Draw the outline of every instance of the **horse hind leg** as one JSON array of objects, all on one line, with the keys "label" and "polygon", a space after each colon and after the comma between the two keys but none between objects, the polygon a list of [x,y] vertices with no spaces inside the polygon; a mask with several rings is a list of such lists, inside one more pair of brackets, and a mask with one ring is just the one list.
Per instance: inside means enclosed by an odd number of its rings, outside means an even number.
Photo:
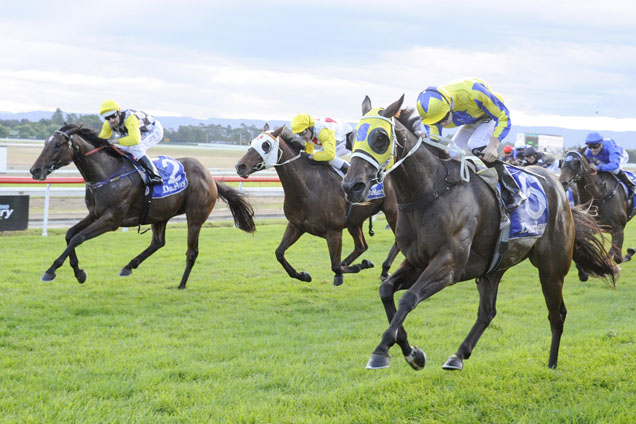
[{"label": "horse hind leg", "polygon": [[[343,267],[348,266],[363,253],[368,249],[368,245],[365,240],[364,235],[362,223],[353,227],[348,227],[348,230],[354,242],[354,249],[341,263]],[[367,260],[366,263],[369,268],[373,266],[372,262]]]},{"label": "horse hind leg", "polygon": [[[74,249],[69,252],[69,263],[73,270],[76,278],[79,283],[82,284],[86,281],[87,275],[85,271],[79,267],[79,263],[77,255]],[[89,225],[94,221],[93,217],[89,215],[76,224],[68,230],[65,237],[67,245],[67,247],[71,240],[77,233],[85,228]]]},{"label": "horse hind leg", "polygon": [[387,257],[382,265],[382,271],[380,277],[382,281],[386,280],[389,276],[389,271],[396,257],[399,252],[399,247],[398,249],[397,243],[394,243]]},{"label": "horse hind leg", "polygon": [[442,368],[446,370],[463,370],[463,361],[471,356],[473,349],[484,332],[496,315],[496,303],[498,287],[504,272],[499,272],[494,274],[481,277],[477,279],[477,286],[480,298],[477,320],[458,349],[455,354],[451,355],[443,365]]},{"label": "horse hind leg", "polygon": [[188,278],[197,258],[198,254],[198,243],[200,231],[202,223],[197,222],[195,223],[188,223],[188,248],[186,254],[186,267],[179,286],[177,287],[181,290],[185,289]]},{"label": "horse hind leg", "polygon": [[136,269],[141,263],[159,249],[165,245],[165,233],[167,221],[151,225],[153,237],[149,246],[137,256],[134,258],[120,271],[119,276],[124,277],[132,275],[132,269]]},{"label": "horse hind leg", "polygon": [[550,262],[547,258],[543,258],[544,260],[540,261],[539,274],[542,290],[548,311],[548,317],[551,329],[551,343],[548,367],[554,369],[557,367],[559,347],[567,312],[563,299],[562,287],[565,276],[567,272],[558,269],[556,265],[557,261]]}]

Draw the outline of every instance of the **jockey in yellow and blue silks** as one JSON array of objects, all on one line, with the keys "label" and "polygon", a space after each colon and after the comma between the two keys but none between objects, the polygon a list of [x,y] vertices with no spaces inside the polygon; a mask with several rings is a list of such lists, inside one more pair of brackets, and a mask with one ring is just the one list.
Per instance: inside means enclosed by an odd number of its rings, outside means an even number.
[{"label": "jockey in yellow and blue silks", "polygon": [[155,118],[145,112],[129,109],[122,111],[118,103],[111,99],[103,101],[100,110],[100,114],[105,120],[98,137],[108,139],[115,138],[123,151],[130,153],[146,171],[151,185],[162,184],[162,180],[154,165],[146,154],[147,149],[159,143],[163,137],[163,127]]},{"label": "jockey in yellow and blue silks", "polygon": [[339,157],[351,153],[350,149],[347,145],[347,141],[354,129],[348,123],[342,122],[338,122],[331,118],[314,118],[308,114],[298,114],[291,120],[291,127],[294,134],[298,134],[305,142],[305,151],[308,155],[309,159],[320,162],[328,161],[331,166],[344,172],[348,169],[348,163]]},{"label": "jockey in yellow and blue silks", "polygon": [[505,201],[507,210],[511,210],[519,206],[526,198],[519,188],[516,182],[498,159],[497,150],[500,143],[508,134],[511,126],[510,115],[500,95],[493,92],[485,82],[476,78],[471,78],[449,84],[442,87],[429,87],[419,94],[416,106],[426,133],[430,134],[435,141],[435,136],[441,136],[443,128],[450,128],[459,127],[452,139],[456,145],[469,152],[482,158],[486,165],[496,169],[502,186],[507,192]]},{"label": "jockey in yellow and blue silks", "polygon": [[614,173],[621,181],[625,183],[632,193],[636,193],[636,187],[621,168],[627,163],[629,156],[627,152],[611,138],[603,138],[601,134],[597,132],[592,132],[586,136],[585,142],[587,146],[585,154],[591,164],[591,168],[595,174],[597,171]]}]

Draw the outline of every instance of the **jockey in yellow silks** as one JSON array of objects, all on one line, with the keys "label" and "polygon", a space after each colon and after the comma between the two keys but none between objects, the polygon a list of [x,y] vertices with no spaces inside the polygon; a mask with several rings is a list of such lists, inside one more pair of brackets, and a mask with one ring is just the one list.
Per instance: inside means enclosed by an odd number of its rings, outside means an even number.
[{"label": "jockey in yellow silks", "polygon": [[353,129],[348,123],[342,122],[338,122],[331,118],[314,118],[308,114],[298,114],[291,120],[291,127],[294,134],[298,134],[305,142],[305,151],[311,159],[319,162],[328,161],[331,166],[344,172],[348,169],[348,163],[339,157],[352,153],[347,145],[347,141]]},{"label": "jockey in yellow silks", "polygon": [[163,137],[163,127],[155,118],[145,112],[129,109],[122,111],[118,103],[111,98],[103,102],[100,108],[100,114],[105,120],[98,137],[106,139],[115,138],[121,149],[131,154],[146,171],[151,185],[162,183],[162,179],[151,161],[146,154],[147,149],[159,143]]},{"label": "jockey in yellow silks", "polygon": [[496,169],[502,186],[508,194],[504,198],[508,211],[512,210],[519,206],[525,199],[525,195],[519,190],[517,183],[498,159],[498,146],[509,133],[511,125],[509,110],[504,104],[501,96],[493,92],[486,82],[476,78],[470,78],[438,87],[433,86],[426,89],[419,94],[416,106],[424,127],[422,132],[428,133],[434,139],[442,134],[442,128],[450,128],[459,127],[452,139],[455,144],[467,151],[482,158],[486,165]]}]

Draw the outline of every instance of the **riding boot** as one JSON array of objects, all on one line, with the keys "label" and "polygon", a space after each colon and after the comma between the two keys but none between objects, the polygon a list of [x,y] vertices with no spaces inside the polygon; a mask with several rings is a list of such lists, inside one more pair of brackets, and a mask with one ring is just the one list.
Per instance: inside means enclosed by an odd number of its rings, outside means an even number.
[{"label": "riding boot", "polygon": [[152,161],[147,157],[149,156],[144,155],[138,159],[138,162],[144,169],[146,171],[149,178],[149,185],[155,185],[162,184],[163,181]]},{"label": "riding boot", "polygon": [[635,192],[636,194],[636,184],[633,183],[628,176],[623,170],[618,170],[620,171],[616,174],[620,181],[624,183],[627,187],[630,192],[634,194]]},{"label": "riding boot", "polygon": [[510,212],[520,206],[527,198],[527,197],[520,189],[516,181],[512,176],[502,162],[496,162],[494,166],[497,172],[502,188],[506,190],[508,195],[505,207],[508,212]]}]

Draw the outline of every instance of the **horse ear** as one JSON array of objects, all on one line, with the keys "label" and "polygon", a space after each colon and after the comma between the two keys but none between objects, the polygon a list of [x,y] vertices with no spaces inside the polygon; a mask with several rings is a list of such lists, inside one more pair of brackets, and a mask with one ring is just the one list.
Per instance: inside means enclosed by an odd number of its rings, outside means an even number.
[{"label": "horse ear", "polygon": [[381,113],[382,116],[389,117],[397,116],[399,114],[400,110],[401,107],[404,100],[404,93],[398,100],[394,102],[390,105],[383,111]]},{"label": "horse ear", "polygon": [[275,138],[279,136],[283,131],[285,128],[284,124],[283,126],[282,126],[275,130],[272,134]]},{"label": "horse ear", "polygon": [[371,102],[370,98],[367,96],[366,95],[362,103],[362,115],[365,115],[372,109]]},{"label": "horse ear", "polygon": [[270,130],[270,127],[268,123],[265,123],[265,124],[262,131],[265,132]]}]

